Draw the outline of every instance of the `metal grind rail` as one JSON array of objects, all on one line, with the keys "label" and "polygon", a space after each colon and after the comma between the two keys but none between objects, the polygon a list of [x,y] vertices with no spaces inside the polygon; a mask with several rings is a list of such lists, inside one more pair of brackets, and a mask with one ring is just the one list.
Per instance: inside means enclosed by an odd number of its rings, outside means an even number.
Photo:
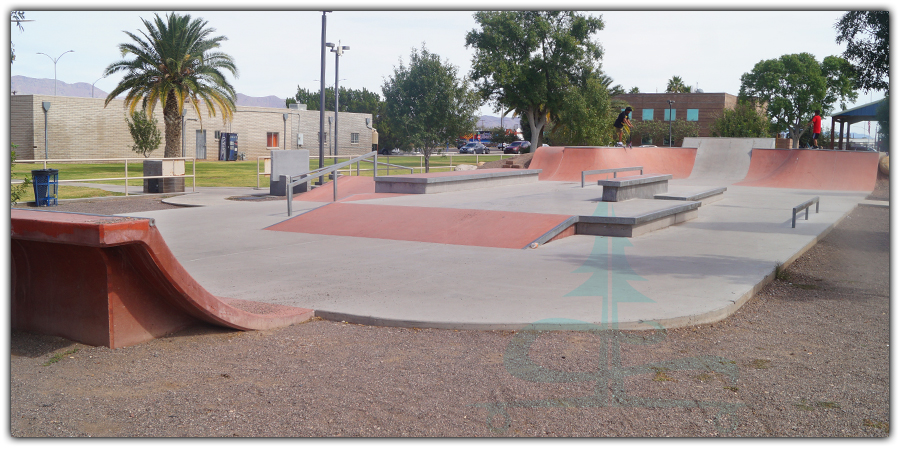
[{"label": "metal grind rail", "polygon": [[805,219],[808,220],[809,218],[809,207],[814,203],[816,206],[816,213],[820,212],[819,211],[819,198],[820,197],[816,196],[792,208],[792,228],[796,228],[796,218],[799,211],[805,209]]},{"label": "metal grind rail", "polygon": [[374,156],[374,176],[377,177],[378,154],[376,150],[366,154],[347,161],[318,169],[302,174],[294,176],[282,175],[285,179],[286,186],[287,208],[287,216],[290,217],[292,213],[293,187],[305,183],[325,175],[332,174],[332,178],[334,190],[334,201],[336,201],[338,193],[337,172],[340,169],[370,158]]},{"label": "metal grind rail", "polygon": [[582,171],[581,176],[581,187],[583,188],[585,184],[585,177],[588,175],[592,175],[609,173],[613,173],[613,177],[616,178],[618,172],[633,171],[640,171],[641,176],[643,173],[643,166],[638,166],[634,167],[629,167],[609,169],[597,170]]}]

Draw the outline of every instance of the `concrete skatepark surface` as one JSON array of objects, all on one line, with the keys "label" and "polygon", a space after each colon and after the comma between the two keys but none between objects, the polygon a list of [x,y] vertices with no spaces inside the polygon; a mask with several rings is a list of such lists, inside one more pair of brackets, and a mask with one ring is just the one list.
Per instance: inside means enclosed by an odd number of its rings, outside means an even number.
[{"label": "concrete skatepark surface", "polygon": [[[555,171],[540,182],[428,195],[357,194],[331,205],[332,186],[326,185],[294,199],[295,220],[333,213],[333,218],[346,209],[344,220],[333,225],[349,232],[265,230],[289,223],[284,201],[237,202],[225,199],[239,190],[208,190],[167,199],[169,203],[206,206],[178,212],[149,212],[132,215],[153,217],[173,253],[194,279],[214,295],[316,310],[316,316],[366,324],[467,329],[518,329],[540,321],[544,327],[568,327],[574,322],[601,324],[622,329],[645,329],[659,325],[670,327],[720,320],[737,309],[773,276],[777,265],[789,264],[822,237],[873,190],[877,165],[858,167],[863,177],[845,177],[854,182],[868,183],[868,188],[845,191],[735,185],[734,165],[753,162],[726,158],[757,154],[752,138],[724,149],[701,141],[697,148],[539,148],[530,169],[555,164]],[[575,235],[526,250],[432,240],[379,238],[374,231],[380,213],[394,218],[406,208],[412,216],[421,208],[429,211],[417,219],[441,226],[439,215],[452,215],[451,208],[471,215],[501,212],[558,215],[583,214],[623,215],[635,202],[600,202],[601,188],[595,185],[580,188],[580,172],[561,158],[571,151],[587,169],[641,165],[624,159],[649,160],[645,173],[673,173],[670,192],[713,185],[729,186],[722,200],[700,207],[697,219],[631,239]],[[791,230],[791,207],[814,196],[821,197],[820,213],[813,213]],[[488,238],[512,229],[468,228],[460,236]],[[877,164],[877,153],[850,153],[855,160]],[[785,172],[782,183],[790,183],[793,171]],[[587,151],[600,158],[584,160]],[[433,233],[425,223],[420,234]],[[650,201],[640,201],[640,205],[660,205]]]}]

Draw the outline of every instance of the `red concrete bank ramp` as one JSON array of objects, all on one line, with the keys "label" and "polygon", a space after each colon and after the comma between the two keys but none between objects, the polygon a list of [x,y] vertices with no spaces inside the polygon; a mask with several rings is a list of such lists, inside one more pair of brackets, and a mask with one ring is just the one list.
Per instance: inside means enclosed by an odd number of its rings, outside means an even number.
[{"label": "red concrete bank ramp", "polygon": [[[539,180],[581,182],[581,171],[643,166],[643,174],[672,174],[674,179],[687,178],[691,174],[696,156],[696,148],[655,148],[569,147],[540,147],[536,151],[528,169],[543,169],[539,176]],[[596,175],[592,179],[599,179]]]},{"label": "red concrete bank ramp", "polygon": [[12,295],[11,319],[13,329],[60,336],[90,345],[101,345],[116,348],[135,344],[168,334],[200,321],[241,330],[259,330],[281,327],[305,321],[313,317],[313,310],[215,297],[196,282],[174,257],[150,219],[14,209],[11,213]]},{"label": "red concrete bank ramp", "polygon": [[735,185],[782,188],[852,191],[862,191],[871,192],[874,188],[877,176],[879,154],[874,152],[864,152],[797,149],[753,149],[748,173],[744,180]]},{"label": "red concrete bank ramp", "polygon": [[347,202],[337,202],[319,208],[271,226],[267,230],[341,236],[373,238],[473,246],[521,249],[567,220],[569,216],[563,215],[447,208],[355,204]]}]

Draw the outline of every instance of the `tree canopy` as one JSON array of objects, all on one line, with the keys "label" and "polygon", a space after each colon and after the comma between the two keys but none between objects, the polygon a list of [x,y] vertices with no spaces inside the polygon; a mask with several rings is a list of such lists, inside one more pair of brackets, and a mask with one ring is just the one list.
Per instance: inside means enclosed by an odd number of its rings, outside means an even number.
[{"label": "tree canopy", "polygon": [[716,118],[710,128],[710,136],[715,137],[758,138],[770,137],[770,123],[764,112],[759,111],[753,104],[746,101],[742,101],[738,103],[734,109],[725,109],[722,115]]},{"label": "tree canopy", "polygon": [[680,76],[673,76],[667,83],[666,93],[691,93],[692,91],[691,86],[686,85]]},{"label": "tree canopy", "polygon": [[123,57],[134,56],[111,64],[104,70],[104,76],[109,76],[120,71],[127,73],[105,100],[105,106],[125,92],[125,105],[129,114],[133,113],[140,102],[149,117],[158,103],[163,106],[165,133],[165,157],[179,157],[181,153],[181,118],[185,103],[190,103],[203,124],[199,103],[204,103],[210,116],[215,116],[217,111],[221,112],[223,119],[230,119],[235,109],[236,92],[223,73],[227,71],[237,78],[238,70],[231,56],[215,50],[228,38],[221,36],[212,36],[216,29],[207,28],[207,22],[201,18],[192,19],[190,15],[168,13],[165,20],[157,14],[153,21],[141,19],[147,31],[141,31],[140,36],[127,31],[123,32],[134,41],[118,45]]},{"label": "tree canopy", "polygon": [[394,74],[385,81],[382,88],[385,99],[385,112],[386,120],[393,135],[404,139],[404,146],[422,149],[425,159],[426,173],[429,169],[429,159],[432,152],[439,147],[455,141],[459,136],[472,130],[476,121],[475,112],[479,105],[478,97],[466,82],[457,77],[458,69],[447,61],[442,62],[439,56],[428,51],[423,44],[422,50],[412,50],[408,67],[401,61],[398,67],[394,67]]},{"label": "tree canopy", "polygon": [[481,11],[473,15],[480,28],[467,33],[466,46],[475,49],[470,75],[483,99],[491,101],[496,108],[514,112],[527,120],[533,149],[539,145],[545,126],[564,108],[569,90],[578,83],[588,81],[583,76],[587,74],[597,74],[602,53],[602,47],[592,40],[592,35],[603,28],[603,20],[569,11]]},{"label": "tree canopy", "polygon": [[866,90],[878,90],[889,91],[889,11],[849,11],[834,25],[838,32],[837,43],[847,42],[847,47],[843,55],[845,59],[852,63],[857,73],[856,88]]},{"label": "tree canopy", "polygon": [[753,99],[759,103],[767,103],[767,113],[776,132],[789,131],[795,148],[798,147],[799,138],[815,110],[819,109],[823,117],[828,116],[836,103],[840,103],[841,109],[846,109],[846,103],[855,101],[857,93],[853,91],[854,71],[848,62],[840,57],[828,56],[820,64],[811,53],[783,55],[779,58],[762,61],[756,64],[751,72],[742,74],[739,96],[744,101]]}]

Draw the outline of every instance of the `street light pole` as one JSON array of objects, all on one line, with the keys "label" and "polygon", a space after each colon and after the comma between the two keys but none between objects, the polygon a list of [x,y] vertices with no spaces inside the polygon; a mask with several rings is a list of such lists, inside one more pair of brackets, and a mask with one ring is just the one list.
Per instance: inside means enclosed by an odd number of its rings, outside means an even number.
[{"label": "street light pole", "polygon": [[672,100],[668,100],[667,102],[669,105],[669,147],[673,147],[672,140],[672,119],[674,115],[672,111],[672,104],[675,102]]},{"label": "street light pole", "polygon": [[94,81],[96,82],[92,83],[91,96],[91,98],[94,98],[94,85],[95,85],[97,81],[106,77],[106,75],[105,75]]},{"label": "street light pole", "polygon": [[[326,13],[331,11],[323,11],[322,14],[321,41],[321,72],[319,82],[320,80],[320,114],[319,139],[319,168],[324,168],[324,110],[325,94],[324,96],[325,85],[324,81],[325,75],[325,61],[326,53],[325,49],[326,45]],[[320,175],[318,182],[319,186],[323,184],[323,177]]]},{"label": "street light pole", "polygon": [[349,46],[340,46],[340,40],[337,46],[330,44],[331,52],[335,52],[335,102],[334,125],[334,133],[333,137],[334,145],[333,149],[334,153],[335,161],[338,154],[338,139],[339,135],[338,130],[339,93],[339,59],[343,54],[343,52],[350,49]]},{"label": "street light pole", "polygon": [[57,90],[56,65],[58,60],[65,54],[71,52],[75,52],[72,50],[70,50],[63,53],[58,57],[55,59],[48,55],[44,53],[36,53],[38,54],[42,54],[46,56],[52,60],[54,64],[54,96],[58,95],[57,94]]}]

